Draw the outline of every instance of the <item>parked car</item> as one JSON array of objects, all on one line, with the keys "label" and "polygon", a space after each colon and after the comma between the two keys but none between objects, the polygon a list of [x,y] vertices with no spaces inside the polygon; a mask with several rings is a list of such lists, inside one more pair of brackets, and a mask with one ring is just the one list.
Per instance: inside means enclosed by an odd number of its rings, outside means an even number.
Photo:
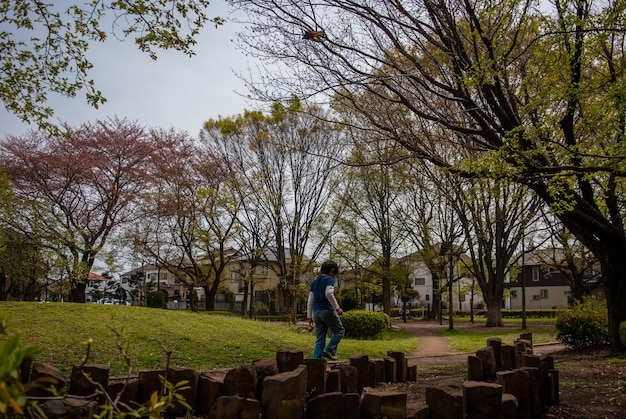
[{"label": "parked car", "polygon": [[96,303],[99,304],[112,305],[110,304],[126,305],[130,305],[130,303],[119,299],[109,298],[108,297],[104,298],[98,299]]}]

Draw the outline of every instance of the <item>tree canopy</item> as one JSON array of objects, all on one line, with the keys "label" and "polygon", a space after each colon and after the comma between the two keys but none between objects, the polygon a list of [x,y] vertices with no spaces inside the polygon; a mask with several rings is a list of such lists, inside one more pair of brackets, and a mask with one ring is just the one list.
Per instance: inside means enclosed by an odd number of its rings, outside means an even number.
[{"label": "tree canopy", "polygon": [[[623,1],[580,0],[547,2],[536,0],[477,1],[443,0],[385,1],[289,1],[235,0],[235,4],[248,12],[250,26],[257,36],[240,38],[242,47],[263,58],[284,63],[279,77],[265,77],[267,83],[257,89],[256,94],[275,100],[288,92],[308,97],[340,101],[362,115],[366,124],[351,127],[365,130],[373,137],[390,139],[403,145],[415,158],[423,158],[463,175],[507,178],[528,186],[546,203],[572,233],[599,258],[606,287],[611,341],[615,350],[623,349],[619,339],[619,322],[626,320],[626,306],[620,303],[626,296],[626,233],[624,227],[624,186],[625,71],[626,9]],[[461,150],[473,150],[473,155],[454,158],[439,152],[441,139]],[[296,41],[295,37],[309,29],[322,29],[327,36],[322,42]],[[364,92],[374,98],[362,102]]]},{"label": "tree canopy", "polygon": [[1,0],[0,5],[0,50],[2,54],[0,77],[0,97],[6,109],[28,123],[34,122],[41,128],[53,128],[49,121],[55,110],[46,104],[52,93],[74,98],[79,92],[84,91],[87,102],[96,108],[107,100],[89,74],[93,65],[87,53],[94,42],[103,42],[111,36],[119,39],[132,38],[139,49],[156,59],[158,49],[173,49],[188,55],[194,55],[193,47],[200,30],[210,21],[219,26],[224,20],[218,17],[211,18],[206,15],[209,0],[159,0],[146,2],[142,0],[90,0],[82,2],[47,2],[27,0]]}]

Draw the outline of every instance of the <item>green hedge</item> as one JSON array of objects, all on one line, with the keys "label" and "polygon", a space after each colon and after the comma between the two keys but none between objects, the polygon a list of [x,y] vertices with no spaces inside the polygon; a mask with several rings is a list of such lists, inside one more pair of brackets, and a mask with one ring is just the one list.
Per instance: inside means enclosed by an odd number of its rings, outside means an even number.
[{"label": "green hedge", "polygon": [[625,347],[626,347],[626,321],[620,323],[619,331],[620,341],[622,346]]},{"label": "green hedge", "polygon": [[608,319],[608,314],[605,301],[598,300],[593,297],[584,297],[582,302],[575,302],[569,310],[559,310],[555,324],[557,331],[557,340],[570,348],[577,350],[595,346],[604,345],[609,343]]},{"label": "green hedge", "polygon": [[225,310],[217,310],[213,311],[206,311],[203,313],[210,315],[216,315],[229,316],[233,316],[234,314],[233,312]]},{"label": "green hedge", "polygon": [[[526,310],[526,318],[556,318],[557,309],[535,309],[533,310]],[[413,308],[409,310],[409,317],[414,318],[418,318],[423,316],[430,317],[430,311],[425,308]],[[501,310],[502,318],[522,318],[522,310]],[[472,313],[468,310],[454,310],[454,316],[460,318],[469,318]],[[482,317],[486,318],[487,314],[487,310],[483,309],[474,309],[474,317]],[[400,308],[395,307],[391,309],[391,317],[401,317]],[[448,313],[447,309],[443,309],[444,316]]]},{"label": "green hedge", "polygon": [[383,312],[377,312],[361,310],[352,310],[343,313],[341,319],[346,331],[344,336],[354,338],[372,338],[390,329],[391,321],[389,316]]},{"label": "green hedge", "polygon": [[[535,309],[533,310],[526,310],[526,318],[555,318],[558,310],[554,309]],[[522,310],[501,310],[501,314],[502,318],[522,318]],[[469,310],[455,310],[454,313],[455,317],[470,317],[471,313]],[[487,310],[483,309],[478,310],[474,310],[474,317],[487,317]],[[447,314],[447,309],[444,309],[444,314]]]}]

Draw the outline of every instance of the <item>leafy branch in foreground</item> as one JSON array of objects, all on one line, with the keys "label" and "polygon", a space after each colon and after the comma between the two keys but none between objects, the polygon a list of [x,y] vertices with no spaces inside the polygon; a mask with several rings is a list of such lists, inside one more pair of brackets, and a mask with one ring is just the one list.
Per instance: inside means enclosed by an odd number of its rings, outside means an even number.
[{"label": "leafy branch in foreground", "polygon": [[[41,352],[41,348],[31,346],[21,347],[19,341],[19,335],[12,335],[0,349],[0,416],[10,418],[17,414],[22,416],[28,403],[26,395],[27,390],[36,383],[23,384],[20,379],[20,368],[24,360],[33,357]],[[7,335],[6,319],[0,319],[0,335]]]},{"label": "leafy branch in foreground", "polygon": [[[2,55],[0,78],[0,99],[8,111],[14,114],[27,123],[34,122],[42,129],[57,130],[49,121],[55,112],[47,103],[49,94],[58,94],[73,98],[83,89],[88,104],[96,108],[107,101],[88,74],[93,67],[87,53],[92,43],[105,41],[110,34],[119,39],[132,37],[139,50],[148,54],[153,60],[157,58],[156,49],[174,49],[191,57],[198,33],[209,21],[218,26],[225,21],[220,17],[209,18],[205,11],[209,5],[209,0],[160,1],[124,0],[93,0],[67,5],[63,2],[55,3],[26,0],[1,0],[0,5],[0,48]],[[107,25],[111,26],[111,33],[102,29]]]},{"label": "leafy branch in foreground", "polygon": [[122,333],[110,328],[116,336],[116,346],[122,357],[127,368],[127,373],[126,380],[122,388],[114,399],[101,384],[91,379],[90,375],[84,372],[83,367],[87,364],[91,351],[91,347],[93,340],[89,339],[85,342],[87,346],[80,368],[85,378],[91,385],[95,386],[105,399],[105,404],[100,406],[100,412],[97,417],[102,419],[107,418],[111,419],[136,418],[161,418],[171,408],[177,405],[181,405],[190,411],[192,408],[180,393],[190,388],[188,381],[184,380],[177,383],[172,383],[167,380],[167,372],[169,369],[170,361],[172,352],[167,350],[163,344],[161,345],[165,354],[165,376],[159,376],[162,382],[162,389],[158,392],[156,391],[152,393],[148,402],[142,405],[130,406],[120,401],[120,397],[124,392],[129,382],[132,371],[131,360],[123,345]]}]

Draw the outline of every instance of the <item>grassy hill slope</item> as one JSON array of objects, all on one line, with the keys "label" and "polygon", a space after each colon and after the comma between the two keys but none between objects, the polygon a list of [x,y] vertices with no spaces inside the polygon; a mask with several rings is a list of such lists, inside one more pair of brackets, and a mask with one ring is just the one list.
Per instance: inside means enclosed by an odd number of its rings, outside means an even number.
[{"label": "grassy hill slope", "polygon": [[[9,334],[19,334],[22,344],[40,346],[44,351],[34,361],[49,363],[67,372],[75,364],[80,364],[86,352],[88,339],[92,340],[89,364],[110,364],[112,375],[125,375],[126,367],[117,345],[119,335],[122,347],[130,357],[133,373],[140,370],[163,368],[166,351],[171,351],[170,365],[205,370],[251,364],[254,359],[273,358],[277,350],[303,350],[306,357],[310,356],[315,338],[314,333],[302,331],[289,324],[253,321],[232,316],[221,316],[193,312],[110,305],[59,303],[0,302],[0,319],[6,319]],[[366,354],[372,358],[384,357],[388,350],[411,352],[417,347],[417,339],[410,334],[390,331],[380,340],[357,340],[345,338],[340,344],[338,356],[345,359],[354,354]],[[0,344],[6,340],[5,336],[0,336]]]}]

